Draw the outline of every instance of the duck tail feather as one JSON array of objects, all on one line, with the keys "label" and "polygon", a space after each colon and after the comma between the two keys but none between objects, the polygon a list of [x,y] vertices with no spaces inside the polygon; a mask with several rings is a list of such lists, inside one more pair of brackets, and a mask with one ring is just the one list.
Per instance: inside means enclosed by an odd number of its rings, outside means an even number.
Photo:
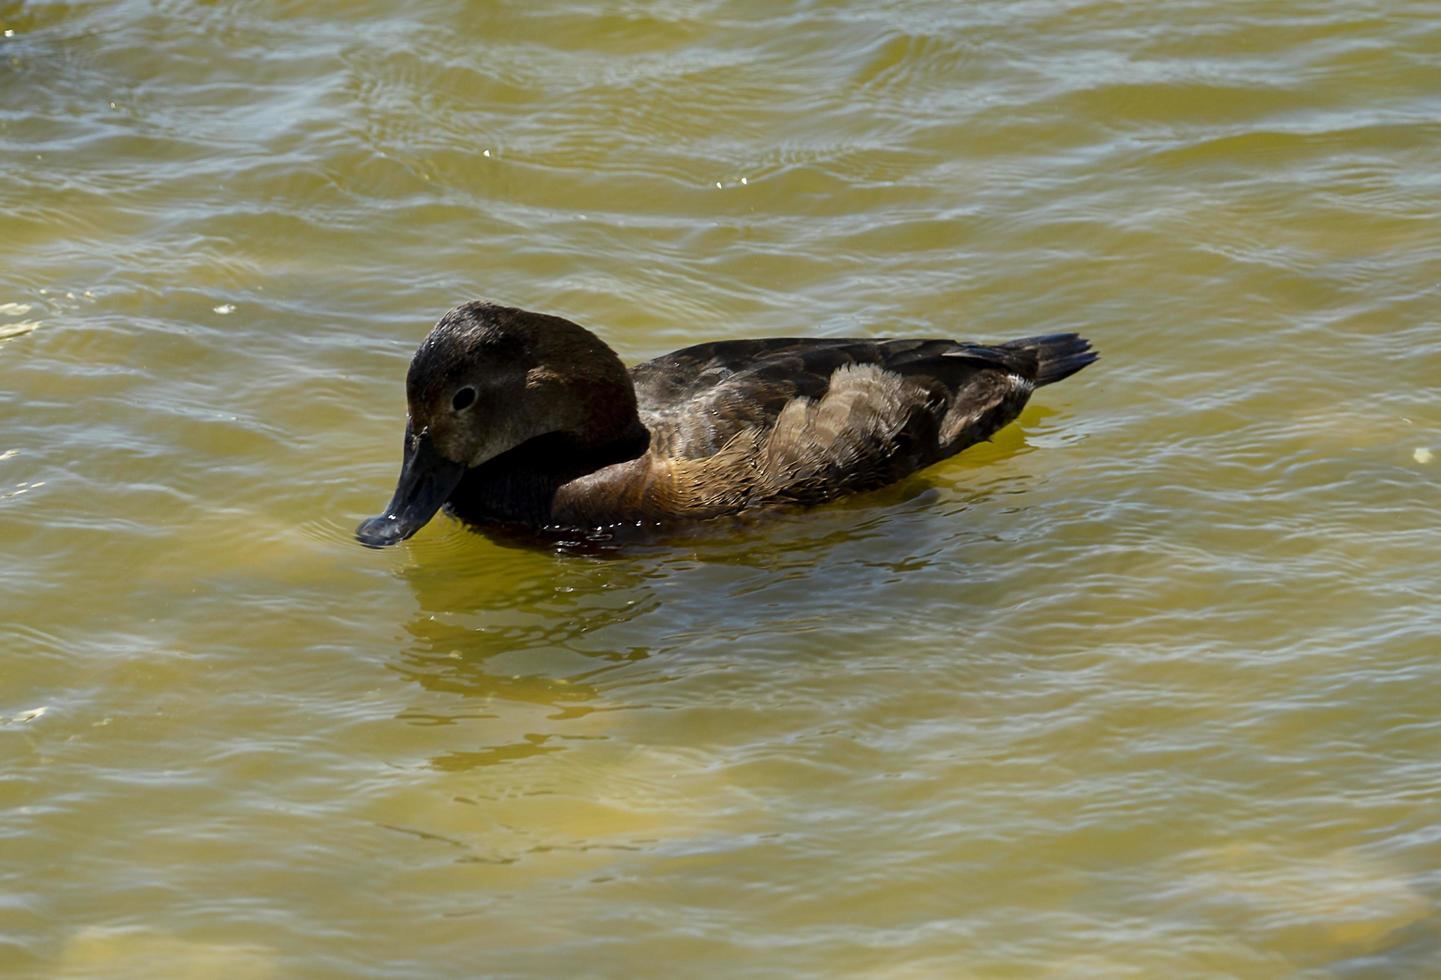
[{"label": "duck tail feather", "polygon": [[1000,345],[1002,347],[1036,352],[1038,368],[1034,384],[1038,387],[1062,380],[1079,371],[1099,358],[1099,353],[1092,348],[1089,341],[1075,333],[1060,333],[1020,339]]}]

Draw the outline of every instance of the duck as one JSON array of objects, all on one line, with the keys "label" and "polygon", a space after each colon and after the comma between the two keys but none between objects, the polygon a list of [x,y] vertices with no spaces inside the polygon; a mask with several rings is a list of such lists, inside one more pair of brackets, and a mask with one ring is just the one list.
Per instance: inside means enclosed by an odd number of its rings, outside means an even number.
[{"label": "duck", "polygon": [[469,525],[513,525],[531,531],[593,531],[625,525],[665,527],[788,506],[810,506],[885,486],[987,439],[1016,419],[1036,389],[1066,379],[1099,358],[1089,342],[1075,333],[1056,333],[990,344],[944,339],[788,338],[718,340],[690,346],[628,368],[599,335],[563,317],[477,300],[457,306],[442,316],[416,350],[405,378],[408,412],[398,484],[385,511],[358,524],[357,541],[377,549],[411,538],[443,508]]}]

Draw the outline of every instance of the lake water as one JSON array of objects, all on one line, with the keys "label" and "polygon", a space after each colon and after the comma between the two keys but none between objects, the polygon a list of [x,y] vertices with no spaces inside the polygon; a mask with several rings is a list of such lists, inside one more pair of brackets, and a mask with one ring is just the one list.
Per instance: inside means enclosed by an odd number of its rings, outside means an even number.
[{"label": "lake water", "polygon": [[[0,973],[36,977],[411,977],[623,975],[974,977],[1419,977],[1441,969],[1441,10],[1426,2],[658,2],[513,4],[439,0],[0,2],[0,949]],[[442,311],[477,296],[568,316],[595,329],[630,362],[719,337],[926,335],[990,340],[1077,329],[1104,360],[1038,397],[997,439],[886,491],[809,512],[596,554],[558,553],[439,520],[403,547],[371,552],[350,537],[394,487],[409,353]]]}]

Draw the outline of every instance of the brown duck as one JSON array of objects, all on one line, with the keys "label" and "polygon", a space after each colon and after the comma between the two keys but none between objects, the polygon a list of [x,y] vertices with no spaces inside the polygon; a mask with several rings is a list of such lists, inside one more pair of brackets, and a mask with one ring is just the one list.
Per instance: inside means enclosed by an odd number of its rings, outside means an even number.
[{"label": "brown duck", "polygon": [[777,339],[718,341],[685,348],[628,369],[595,334],[563,318],[476,301],[451,310],[435,326],[412,358],[407,377],[408,417],[399,483],[385,512],[358,525],[357,539],[373,548],[398,543],[421,529],[443,505],[465,522],[518,524],[534,528],[590,529],[625,524],[667,525],[789,504],[809,505],[885,485],[984,440],[1017,417],[1035,388],[1064,379],[1098,358],[1086,340],[1070,332],[988,345],[937,339]]}]

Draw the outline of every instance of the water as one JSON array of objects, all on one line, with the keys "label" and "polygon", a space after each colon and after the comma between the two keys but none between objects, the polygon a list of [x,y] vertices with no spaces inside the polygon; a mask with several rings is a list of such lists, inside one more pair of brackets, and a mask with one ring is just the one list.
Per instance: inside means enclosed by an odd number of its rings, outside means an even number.
[{"label": "water", "polygon": [[[440,1],[9,3],[1,3],[0,198],[0,746],[0,972],[33,977],[704,975],[1417,977],[1441,964],[1441,663],[1437,663],[1441,225],[1441,20],[1427,3],[669,3],[510,5]],[[604,554],[556,553],[437,522],[404,547],[373,553],[349,538],[394,485],[408,354],[441,311],[477,295],[566,316],[595,328],[629,361],[716,336],[916,334],[991,339],[1079,329],[1105,360],[1042,394],[996,441],[886,491],[813,512]]]}]

